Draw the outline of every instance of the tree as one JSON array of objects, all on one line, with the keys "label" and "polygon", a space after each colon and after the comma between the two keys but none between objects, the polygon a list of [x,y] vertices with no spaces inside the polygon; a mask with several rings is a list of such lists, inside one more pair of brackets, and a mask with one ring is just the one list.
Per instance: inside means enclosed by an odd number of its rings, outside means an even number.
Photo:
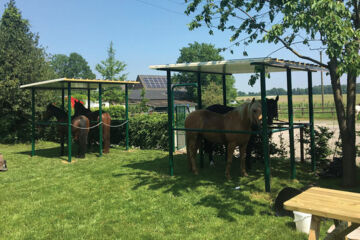
[{"label": "tree", "polygon": [[[127,77],[127,74],[119,74],[125,71],[126,65],[125,63],[115,59],[115,50],[113,47],[113,42],[111,41],[107,52],[108,54],[108,58],[100,63],[96,65],[95,69],[102,75],[103,79],[125,81]],[[107,101],[111,101],[116,103],[120,103],[123,102],[125,94],[124,93],[119,87],[111,87],[113,88],[108,88],[104,93],[104,100]]]},{"label": "tree", "polygon": [[[31,83],[38,81],[49,79],[55,75],[46,60],[47,56],[43,48],[39,47],[39,36],[30,31],[29,22],[22,18],[21,13],[15,4],[15,0],[10,0],[6,6],[0,21],[0,115],[0,125],[2,126],[0,130],[0,142],[14,142],[28,140],[30,139],[30,130],[31,92],[27,90],[19,89],[20,85]],[[36,109],[39,110],[41,106],[45,106],[49,101],[50,94],[42,91],[40,99],[36,93],[37,104]]]},{"label": "tree", "polygon": [[91,79],[95,79],[96,75],[92,72],[87,62],[80,54],[73,52],[74,53],[70,53],[69,57],[63,54],[56,54],[52,57],[51,64],[51,65],[56,73],[57,73],[58,77],[74,78]]},{"label": "tree", "polygon": [[113,43],[111,40],[107,53],[108,53],[108,57],[105,61],[101,61],[101,64],[97,64],[95,68],[98,72],[102,75],[103,79],[114,80],[118,80],[125,81],[127,77],[127,74],[122,74],[120,75],[121,72],[125,71],[126,65],[125,63],[115,59],[115,50],[113,47]]},{"label": "tree", "polygon": [[[219,50],[220,49],[216,49],[214,45],[210,44],[194,42],[189,44],[188,47],[184,47],[180,49],[180,55],[176,62],[179,63],[200,62],[209,61],[220,61],[225,59],[220,55]],[[205,88],[212,82],[216,83],[217,85],[222,86],[222,78],[220,75],[208,74],[201,74],[201,85]],[[227,100],[229,101],[235,99],[237,94],[234,87],[235,79],[231,76],[226,76],[226,80]],[[180,73],[175,76],[175,81],[183,83],[197,83],[197,76],[193,73]],[[188,93],[190,98],[197,98],[197,93],[196,88],[188,87]],[[222,103],[222,100],[217,103]]]},{"label": "tree", "polygon": [[217,85],[215,82],[211,82],[204,88],[203,92],[203,96],[202,100],[203,104],[205,107],[220,103],[222,103],[223,98],[222,97],[222,87],[221,85]]},{"label": "tree", "polygon": [[[360,68],[359,46],[360,24],[359,1],[312,0],[306,1],[288,0],[260,1],[254,0],[246,1],[224,0],[217,1],[207,0],[203,5],[201,0],[187,0],[188,4],[186,14],[197,12],[194,19],[190,24],[190,29],[198,28],[204,23],[209,29],[209,33],[213,35],[213,27],[222,31],[229,30],[233,33],[231,39],[235,46],[242,44],[246,45],[255,41],[259,43],[269,42],[270,43],[281,44],[281,48],[285,48],[298,57],[327,68],[330,75],[342,143],[343,159],[343,186],[352,186],[356,185],[356,169],[355,124],[356,78],[359,74]],[[302,44],[307,47],[315,46],[325,48],[329,63],[322,63],[309,56],[303,55],[293,48],[294,44]],[[344,104],[340,79],[346,73],[347,97],[347,105]],[[202,11],[196,12],[201,7]],[[247,36],[241,36],[242,32]],[[244,55],[248,55],[245,50]]]}]

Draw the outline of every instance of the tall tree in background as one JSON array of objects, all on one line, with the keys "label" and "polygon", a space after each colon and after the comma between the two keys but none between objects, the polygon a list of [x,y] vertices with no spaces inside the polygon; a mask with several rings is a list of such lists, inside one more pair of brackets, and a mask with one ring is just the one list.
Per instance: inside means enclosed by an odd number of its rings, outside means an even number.
[{"label": "tall tree in background", "polygon": [[69,57],[63,54],[56,54],[52,57],[51,61],[51,65],[59,77],[74,78],[91,79],[95,79],[96,75],[92,72],[89,66],[87,61],[79,54],[74,52],[69,55]]},{"label": "tall tree in background", "polygon": [[[108,50],[107,49],[108,56],[106,60],[101,61],[101,63],[96,65],[95,69],[102,75],[103,79],[125,81],[127,77],[127,74],[123,73],[125,71],[126,65],[125,63],[120,61],[115,58],[115,50],[113,47],[113,43],[111,40]],[[119,87],[111,87],[113,88],[108,88],[104,93],[104,100],[107,101],[111,101],[115,103],[122,103],[124,99],[124,91]]]},{"label": "tall tree in background", "polygon": [[[355,114],[356,92],[356,78],[360,72],[359,40],[360,36],[360,1],[310,0],[306,1],[290,0],[259,1],[255,0],[244,1],[234,0],[184,0],[188,3],[186,14],[196,12],[194,19],[190,24],[190,29],[199,28],[203,23],[210,29],[208,33],[213,34],[213,27],[222,31],[229,30],[232,34],[231,40],[236,47],[241,44],[246,45],[255,41],[259,43],[266,42],[278,44],[300,58],[322,66],[329,70],[342,143],[343,161],[343,186],[355,186],[356,180]],[[296,51],[292,45],[301,43],[305,47],[321,47],[326,49],[326,53],[329,59],[329,63],[322,63],[311,57]],[[346,79],[347,91],[347,103],[345,107],[342,92],[340,78],[343,74]]]},{"label": "tall tree in background", "polygon": [[[214,45],[210,44],[194,42],[189,44],[188,47],[184,47],[180,49],[180,55],[176,62],[179,63],[200,62],[211,61],[220,61],[225,59],[220,55],[220,50],[216,49]],[[202,85],[205,89],[212,81],[217,85],[222,86],[222,78],[220,75],[210,74],[201,74],[201,81]],[[236,90],[234,87],[235,79],[231,76],[226,76],[227,99],[228,101],[236,99]],[[197,82],[197,76],[193,73],[181,73],[175,76],[175,81],[183,83],[190,83]],[[188,90],[189,97],[195,99],[197,96],[197,92],[195,88],[189,87]],[[203,105],[209,105],[205,100]],[[219,104],[223,102],[221,97],[221,102],[218,102]]]},{"label": "tall tree in background", "polygon": [[[46,54],[43,48],[40,47],[38,42],[39,36],[30,32],[29,22],[22,18],[21,13],[15,4],[15,0],[10,0],[5,7],[0,23],[0,118],[0,142],[14,142],[18,141],[29,140],[30,134],[30,130],[31,92],[28,90],[19,89],[20,85],[26,84],[53,78],[54,73],[46,61]],[[37,110],[40,106],[44,106],[49,100],[49,93],[41,92],[41,98],[36,95]]]}]

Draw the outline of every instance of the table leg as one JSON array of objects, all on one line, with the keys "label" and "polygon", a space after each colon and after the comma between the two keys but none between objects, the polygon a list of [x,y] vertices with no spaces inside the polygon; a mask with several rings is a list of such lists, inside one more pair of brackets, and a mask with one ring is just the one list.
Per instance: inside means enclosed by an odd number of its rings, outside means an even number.
[{"label": "table leg", "polygon": [[320,226],[321,218],[317,216],[312,215],[310,230],[308,240],[318,240],[319,238]]},{"label": "table leg", "polygon": [[350,226],[348,223],[347,228],[343,229],[342,231],[337,233],[335,237],[335,239],[340,240],[348,239],[346,238],[346,234],[347,235],[353,231],[360,226],[360,224],[354,224],[356,223],[351,224],[350,222]]}]

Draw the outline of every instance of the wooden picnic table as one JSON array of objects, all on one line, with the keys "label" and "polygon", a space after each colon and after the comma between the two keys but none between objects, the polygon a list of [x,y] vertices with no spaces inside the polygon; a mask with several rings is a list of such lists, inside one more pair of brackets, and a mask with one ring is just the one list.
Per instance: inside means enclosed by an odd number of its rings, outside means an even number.
[{"label": "wooden picnic table", "polygon": [[360,226],[360,194],[349,192],[329,189],[316,187],[312,187],[300,194],[285,202],[283,207],[288,210],[297,211],[312,214],[312,217],[309,235],[309,240],[318,240],[319,238],[320,222],[322,218],[328,218],[333,219],[336,221],[340,220],[349,223],[345,228],[339,231],[335,231],[331,239],[345,239],[345,236]]}]

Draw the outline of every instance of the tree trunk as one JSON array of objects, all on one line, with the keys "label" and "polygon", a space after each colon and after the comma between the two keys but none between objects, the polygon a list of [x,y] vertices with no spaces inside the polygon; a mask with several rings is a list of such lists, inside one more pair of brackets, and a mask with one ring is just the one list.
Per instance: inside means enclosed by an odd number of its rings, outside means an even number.
[{"label": "tree trunk", "polygon": [[355,130],[355,111],[356,89],[356,75],[349,72],[347,82],[347,101],[346,114],[342,96],[340,80],[340,77],[337,73],[337,64],[336,59],[330,59],[329,66],[332,87],[334,94],[334,99],[339,127],[342,144],[343,161],[343,177],[342,182],[345,187],[352,187],[356,185],[356,161]]}]

